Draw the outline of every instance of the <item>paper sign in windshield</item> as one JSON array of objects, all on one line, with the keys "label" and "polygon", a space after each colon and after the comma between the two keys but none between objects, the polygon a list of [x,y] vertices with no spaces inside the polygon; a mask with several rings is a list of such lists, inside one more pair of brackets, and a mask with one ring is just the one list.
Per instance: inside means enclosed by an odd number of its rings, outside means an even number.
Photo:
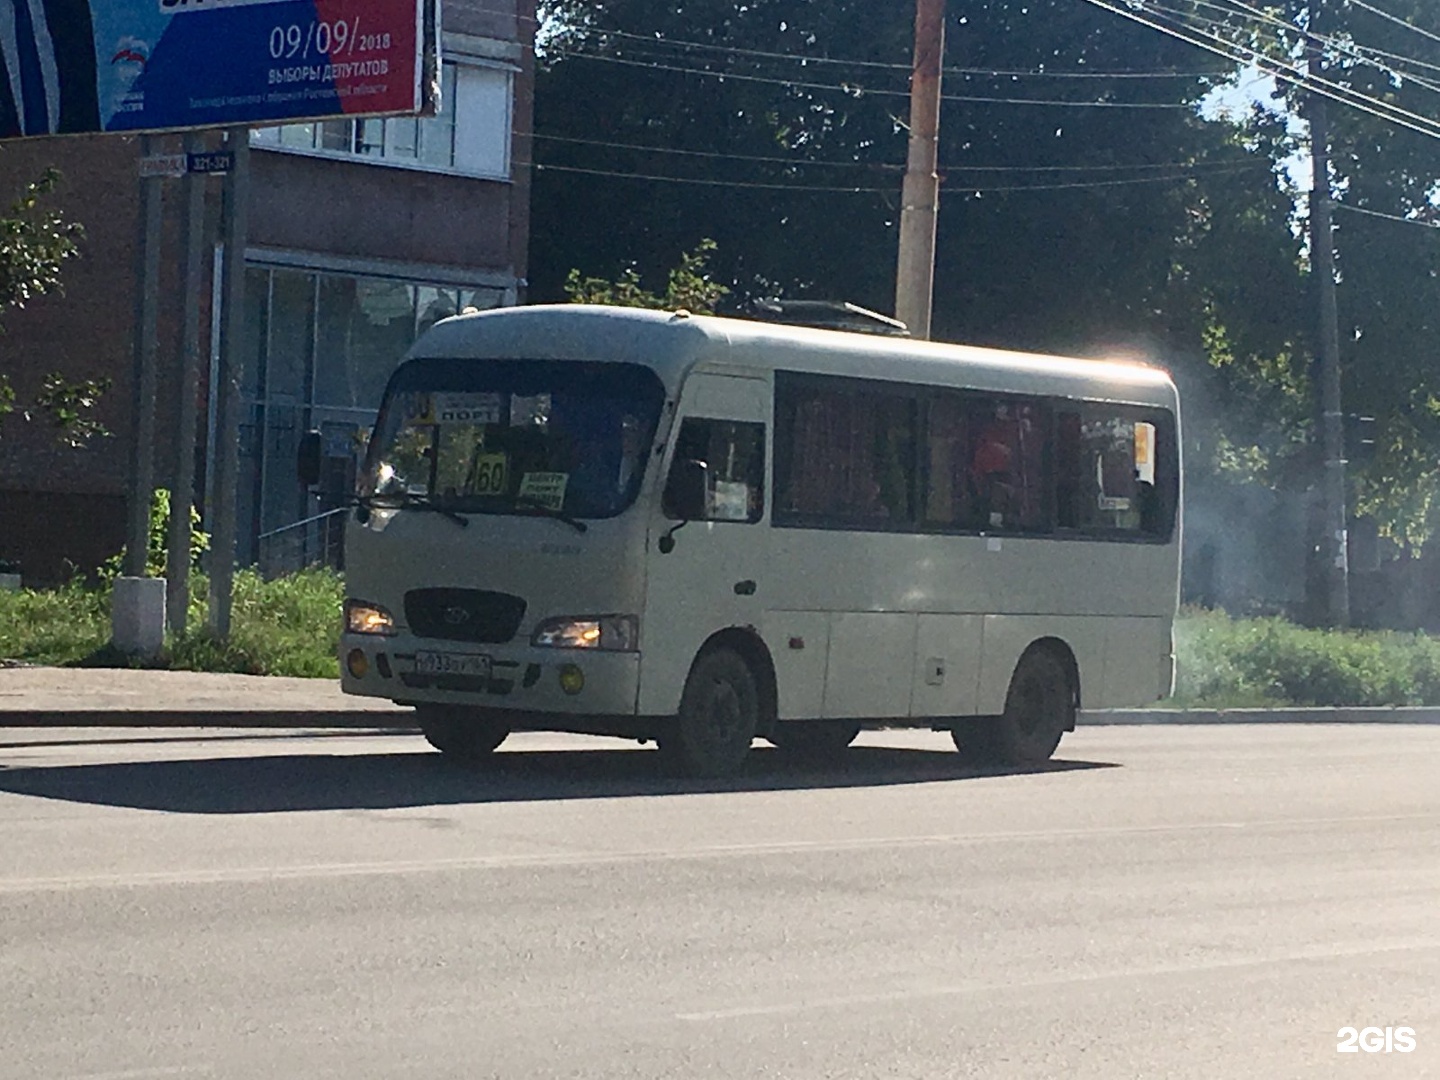
[{"label": "paper sign in windshield", "polygon": [[711,509],[711,519],[729,521],[746,521],[750,513],[750,490],[747,483],[733,481],[715,481]]},{"label": "paper sign in windshield", "polygon": [[568,481],[568,473],[548,472],[528,472],[523,474],[519,492],[521,499],[552,510],[559,511],[563,509],[565,493]]},{"label": "paper sign in windshield", "polygon": [[502,396],[496,393],[451,392],[433,394],[432,409],[435,421],[440,424],[465,424],[480,425],[500,423],[502,414]]}]

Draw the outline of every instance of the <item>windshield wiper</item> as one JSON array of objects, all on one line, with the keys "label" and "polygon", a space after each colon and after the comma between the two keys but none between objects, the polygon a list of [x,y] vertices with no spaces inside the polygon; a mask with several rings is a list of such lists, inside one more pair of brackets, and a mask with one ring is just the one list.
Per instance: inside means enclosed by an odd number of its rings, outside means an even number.
[{"label": "windshield wiper", "polygon": [[585,533],[588,529],[586,523],[533,497],[524,495],[515,495],[512,502],[516,508],[525,507],[538,511],[544,516],[550,517],[563,522],[571,526],[581,533]]},{"label": "windshield wiper", "polygon": [[[357,497],[357,503],[368,510],[376,508],[411,509],[433,512],[445,517],[461,527],[468,527],[469,520],[457,512],[436,504],[430,500],[429,496],[412,493],[395,493],[394,496],[377,494]],[[397,502],[392,504],[388,500],[393,497],[397,498]]]},{"label": "windshield wiper", "polygon": [[440,514],[461,527],[468,527],[469,520],[457,512],[434,503],[428,496],[411,494],[407,496],[406,508],[424,510]]}]

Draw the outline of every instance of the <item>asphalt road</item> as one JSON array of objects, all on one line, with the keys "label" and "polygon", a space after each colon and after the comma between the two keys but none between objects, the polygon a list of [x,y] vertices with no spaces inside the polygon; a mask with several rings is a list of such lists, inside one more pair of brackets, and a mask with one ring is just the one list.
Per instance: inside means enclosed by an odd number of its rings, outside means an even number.
[{"label": "asphalt road", "polygon": [[[458,770],[411,738],[354,734],[0,731],[0,1078],[592,1078],[1303,1077],[1440,1077],[1440,727],[1089,728],[1067,738],[1058,763],[1029,775],[967,772],[938,734],[873,734],[831,769],[804,769],[760,751],[744,778],[719,785],[661,779],[652,754],[597,740],[520,737],[490,773]],[[1414,1051],[1337,1053],[1338,1031],[1344,1027],[1413,1028]]]}]

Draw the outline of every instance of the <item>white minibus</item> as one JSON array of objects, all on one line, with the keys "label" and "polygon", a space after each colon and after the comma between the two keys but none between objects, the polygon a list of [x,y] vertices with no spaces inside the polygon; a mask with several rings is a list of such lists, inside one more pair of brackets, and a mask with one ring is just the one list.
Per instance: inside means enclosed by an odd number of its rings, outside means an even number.
[{"label": "white minibus", "polygon": [[412,706],[430,744],[461,759],[485,757],[513,731],[586,732],[653,741],[680,772],[713,777],[737,770],[757,737],[796,754],[838,753],[865,727],[913,726],[951,732],[958,750],[980,761],[1020,765],[1049,758],[1080,709],[1145,705],[1170,692],[1179,576],[1180,441],[1176,387],[1153,366],[1039,355],[670,312],[569,305],[509,308],[447,319],[424,333],[388,382],[346,534],[342,688]]}]

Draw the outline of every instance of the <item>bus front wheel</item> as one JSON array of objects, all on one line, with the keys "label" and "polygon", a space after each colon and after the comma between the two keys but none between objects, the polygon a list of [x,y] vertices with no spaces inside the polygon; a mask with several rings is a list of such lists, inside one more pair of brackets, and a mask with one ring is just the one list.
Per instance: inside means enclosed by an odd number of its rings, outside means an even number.
[{"label": "bus front wheel", "polygon": [[1077,696],[1068,665],[1054,649],[1040,647],[1029,650],[1018,664],[1007,693],[1004,712],[1000,717],[962,721],[951,731],[957,749],[973,760],[987,764],[1020,765],[1043,762],[1052,756],[1065,732],[1074,727]]},{"label": "bus front wheel", "polygon": [[717,648],[701,653],[687,679],[674,723],[657,740],[660,750],[676,770],[693,777],[714,778],[732,774],[740,768],[757,733],[760,717],[760,698],[755,678],[747,662],[737,653],[727,648]]},{"label": "bus front wheel", "polygon": [[417,721],[425,740],[448,757],[465,761],[480,761],[489,757],[509,735],[509,728],[501,721],[467,709],[430,705],[416,706]]}]

